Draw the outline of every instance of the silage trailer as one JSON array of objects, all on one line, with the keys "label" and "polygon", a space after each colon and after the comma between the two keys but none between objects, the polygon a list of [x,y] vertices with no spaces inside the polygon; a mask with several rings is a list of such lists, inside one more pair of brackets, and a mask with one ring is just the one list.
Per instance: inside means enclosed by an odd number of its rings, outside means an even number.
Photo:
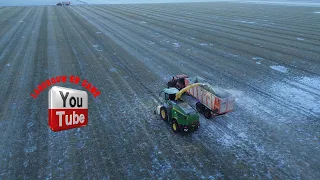
[{"label": "silage trailer", "polygon": [[206,118],[210,118],[218,115],[222,115],[232,111],[234,107],[235,97],[229,93],[222,89],[212,86],[208,83],[202,78],[196,76],[194,77],[189,77],[185,75],[176,75],[172,80],[167,83],[169,87],[183,88],[195,83],[200,83],[200,86],[195,86],[187,90],[187,94],[191,96],[197,100],[196,108],[199,113],[203,113]]}]

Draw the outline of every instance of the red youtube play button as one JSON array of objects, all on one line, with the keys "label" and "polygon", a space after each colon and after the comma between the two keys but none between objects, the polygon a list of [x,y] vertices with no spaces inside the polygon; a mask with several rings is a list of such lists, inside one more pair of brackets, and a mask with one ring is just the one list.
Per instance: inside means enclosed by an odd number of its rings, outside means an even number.
[{"label": "red youtube play button", "polygon": [[58,131],[81,127],[86,126],[88,122],[88,95],[86,91],[77,90],[73,89],[56,86],[54,86],[49,90],[48,103],[49,101],[48,114],[49,121],[48,122],[50,128],[54,131]]}]

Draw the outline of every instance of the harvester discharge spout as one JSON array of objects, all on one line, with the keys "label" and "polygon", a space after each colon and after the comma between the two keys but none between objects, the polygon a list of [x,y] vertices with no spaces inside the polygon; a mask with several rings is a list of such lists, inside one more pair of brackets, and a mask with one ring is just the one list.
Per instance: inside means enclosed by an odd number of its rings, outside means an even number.
[{"label": "harvester discharge spout", "polygon": [[175,100],[179,100],[182,95],[190,89],[197,86],[201,85],[201,83],[193,83],[195,84],[191,84],[185,87],[178,92],[176,93]]}]

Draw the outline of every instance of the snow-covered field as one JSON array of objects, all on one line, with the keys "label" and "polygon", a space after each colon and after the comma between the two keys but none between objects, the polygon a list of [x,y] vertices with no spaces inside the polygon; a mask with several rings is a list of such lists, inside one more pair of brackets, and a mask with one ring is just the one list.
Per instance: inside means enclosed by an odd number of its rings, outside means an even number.
[{"label": "snow-covered field", "polygon": [[[217,2],[203,3],[103,5],[77,5],[66,7],[47,6],[11,7],[0,7],[0,99],[0,179],[191,179],[320,179],[320,33],[318,7],[267,5],[252,3],[234,3]],[[168,125],[153,114],[154,107],[160,103],[158,94],[172,76],[182,73],[201,76],[213,85],[225,89],[236,97],[235,110],[229,114],[208,120],[201,116],[201,128],[193,134],[174,134]],[[77,75],[101,89],[101,94],[97,99],[89,94],[89,123],[87,127],[54,133],[47,127],[47,90],[35,100],[29,95],[37,84],[47,79],[59,75]],[[78,85],[60,84],[72,88],[83,89]]]}]

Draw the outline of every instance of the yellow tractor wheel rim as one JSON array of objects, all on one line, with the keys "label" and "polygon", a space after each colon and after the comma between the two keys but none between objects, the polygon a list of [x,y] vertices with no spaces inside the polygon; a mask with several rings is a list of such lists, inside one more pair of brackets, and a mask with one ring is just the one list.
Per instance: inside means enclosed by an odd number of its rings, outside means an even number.
[{"label": "yellow tractor wheel rim", "polygon": [[161,114],[162,118],[164,119],[166,115],[165,111],[163,110],[162,109]]},{"label": "yellow tractor wheel rim", "polygon": [[177,127],[175,123],[174,122],[173,127],[174,131],[178,130],[177,129]]}]

